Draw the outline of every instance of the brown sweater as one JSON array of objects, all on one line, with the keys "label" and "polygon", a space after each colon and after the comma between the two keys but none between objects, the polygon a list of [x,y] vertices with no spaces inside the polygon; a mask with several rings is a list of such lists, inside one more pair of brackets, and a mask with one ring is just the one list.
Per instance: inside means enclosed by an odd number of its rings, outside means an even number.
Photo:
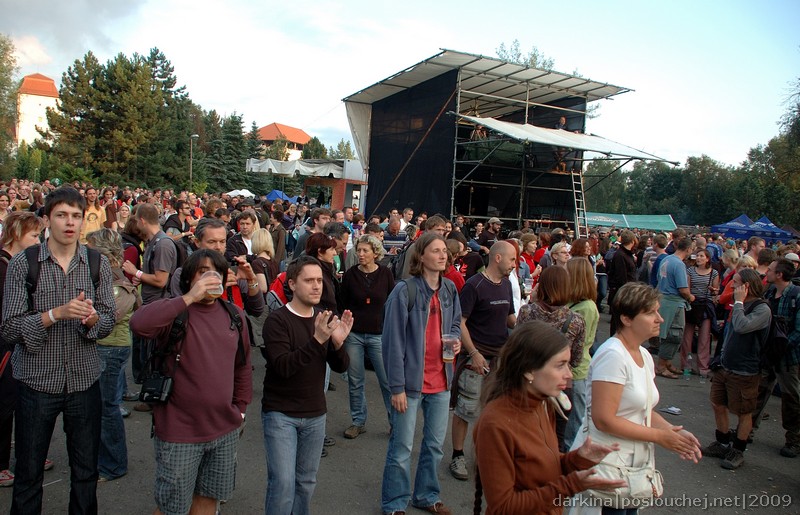
[{"label": "brown sweater", "polygon": [[556,501],[568,498],[580,491],[575,471],[590,468],[594,463],[577,455],[577,450],[566,454],[559,453],[555,427],[555,412],[548,402],[529,396],[523,398],[507,395],[490,402],[483,410],[473,432],[477,461],[487,505],[486,515],[500,514],[505,515],[541,513],[560,514],[563,510]]}]

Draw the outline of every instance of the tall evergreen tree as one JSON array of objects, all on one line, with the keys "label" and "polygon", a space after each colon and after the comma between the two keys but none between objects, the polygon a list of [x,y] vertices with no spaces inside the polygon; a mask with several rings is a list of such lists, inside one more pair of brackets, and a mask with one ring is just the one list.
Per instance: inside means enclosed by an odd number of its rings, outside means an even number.
[{"label": "tall evergreen tree", "polygon": [[11,174],[13,165],[12,154],[12,131],[5,129],[15,126],[17,109],[16,98],[19,86],[16,76],[19,70],[17,64],[14,46],[10,38],[4,34],[0,34],[0,177],[4,178]]},{"label": "tall evergreen tree", "polygon": [[316,136],[311,138],[307,144],[303,147],[302,155],[302,159],[323,159],[327,158],[327,150],[323,143]]}]

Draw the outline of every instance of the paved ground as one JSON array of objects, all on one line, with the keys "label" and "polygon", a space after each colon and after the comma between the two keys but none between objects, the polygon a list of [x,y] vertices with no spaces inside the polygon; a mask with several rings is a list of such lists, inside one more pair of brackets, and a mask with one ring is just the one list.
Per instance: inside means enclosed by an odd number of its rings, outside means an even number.
[{"label": "paved ground", "polygon": [[[732,473],[719,467],[718,460],[705,458],[699,465],[684,462],[660,448],[657,453],[657,465],[665,477],[665,505],[650,511],[661,513],[690,513],[733,514],[746,512],[800,514],[800,459],[785,459],[777,454],[784,441],[779,421],[780,401],[773,396],[767,410],[772,416],[763,424],[755,442],[747,449],[745,466]],[[355,440],[345,440],[340,433],[350,425],[346,384],[338,375],[333,380],[338,389],[329,393],[328,433],[336,437],[337,443],[322,461],[313,506],[314,514],[380,514],[380,485],[389,427],[381,414],[382,407],[374,374],[369,374],[367,387],[370,416],[367,426],[368,431]],[[99,485],[100,514],[116,513],[122,515],[151,513],[153,509],[152,492],[154,464],[149,415],[135,412],[126,422],[130,457],[130,472],[125,478]],[[263,359],[256,354],[255,401],[248,411],[248,426],[241,442],[236,493],[221,509],[226,514],[263,514],[266,468],[259,413],[260,387],[263,376]],[[657,382],[661,396],[660,407],[675,405],[683,410],[682,416],[665,416],[695,433],[705,445],[713,436],[713,417],[708,401],[709,384],[701,385],[695,376],[690,382],[659,378]],[[56,462],[55,470],[45,473],[45,514],[66,513],[69,484],[69,476],[63,433],[55,432],[49,456]],[[454,480],[447,470],[451,449],[449,435],[445,450],[445,459],[440,468],[443,500],[458,514],[472,514],[473,483]],[[11,489],[1,489],[0,506],[10,506]],[[608,317],[604,314],[600,330],[603,337],[608,335]],[[411,509],[409,513],[424,513]]]}]

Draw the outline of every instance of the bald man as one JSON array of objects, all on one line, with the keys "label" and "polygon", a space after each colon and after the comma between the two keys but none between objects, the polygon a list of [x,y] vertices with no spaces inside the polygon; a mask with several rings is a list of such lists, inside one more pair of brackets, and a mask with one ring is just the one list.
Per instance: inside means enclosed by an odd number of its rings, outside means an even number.
[{"label": "bald man", "polygon": [[490,247],[488,265],[484,271],[471,277],[466,283],[460,294],[462,314],[461,327],[462,351],[457,360],[456,377],[452,386],[458,390],[452,397],[455,404],[452,428],[453,454],[450,469],[452,475],[458,480],[467,480],[469,476],[463,449],[470,422],[477,421],[483,378],[488,372],[508,337],[508,329],[514,327],[516,320],[509,275],[516,265],[516,251],[510,243],[499,240]]}]

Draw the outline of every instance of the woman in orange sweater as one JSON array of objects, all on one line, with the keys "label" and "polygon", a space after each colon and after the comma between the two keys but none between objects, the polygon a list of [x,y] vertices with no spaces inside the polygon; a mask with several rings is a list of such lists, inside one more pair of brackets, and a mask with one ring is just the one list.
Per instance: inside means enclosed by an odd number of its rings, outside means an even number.
[{"label": "woman in orange sweater", "polygon": [[[591,468],[613,450],[618,450],[618,445],[608,446],[596,444],[587,439],[583,446],[569,453],[560,453],[555,430],[555,416],[564,415],[554,398],[565,388],[571,376],[569,364],[570,346],[563,334],[545,322],[533,321],[517,327],[503,347],[495,374],[488,379],[489,384],[484,388],[485,406],[473,432],[478,469],[475,514],[481,514],[481,487],[487,500],[487,515],[499,514],[508,515],[537,513],[560,514],[570,496],[587,489],[612,489],[624,486],[622,481],[597,478]],[[481,486],[480,477],[492,479]]]}]

